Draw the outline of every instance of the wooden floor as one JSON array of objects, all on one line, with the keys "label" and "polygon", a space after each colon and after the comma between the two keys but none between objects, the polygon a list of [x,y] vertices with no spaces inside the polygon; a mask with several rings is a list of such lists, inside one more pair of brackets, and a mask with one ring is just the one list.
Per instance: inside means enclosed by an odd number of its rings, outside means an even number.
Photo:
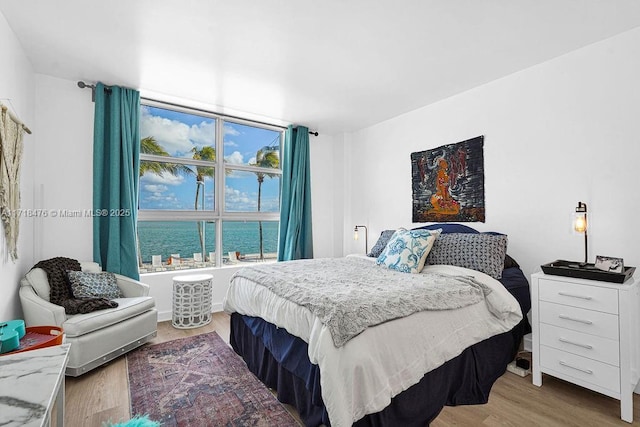
[{"label": "wooden floor", "polygon": [[[616,400],[545,375],[543,379],[543,386],[539,388],[532,385],[530,376],[523,378],[507,372],[497,381],[492,390],[488,404],[453,407],[446,407],[432,425],[436,427],[451,426],[630,426],[619,419],[619,404]],[[101,427],[104,421],[118,422],[129,419],[129,392],[125,357],[121,357],[108,364],[78,378],[66,377],[65,425],[69,427]],[[150,343],[153,344],[193,335],[215,331],[227,342],[229,337],[229,317],[223,313],[215,313],[212,322],[207,326],[195,329],[180,330],[172,327],[170,322],[163,322],[158,325],[158,336]],[[634,395],[634,425],[640,425],[640,396]]]}]

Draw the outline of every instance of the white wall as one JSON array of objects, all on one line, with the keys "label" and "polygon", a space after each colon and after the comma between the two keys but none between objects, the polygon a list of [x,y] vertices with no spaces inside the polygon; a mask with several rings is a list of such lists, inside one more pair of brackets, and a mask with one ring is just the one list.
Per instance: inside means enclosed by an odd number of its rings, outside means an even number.
[{"label": "white wall", "polygon": [[343,175],[340,169],[342,158],[343,145],[340,139],[321,134],[317,137],[310,136],[311,185],[312,201],[312,213],[314,248],[314,258],[323,258],[342,256],[342,246],[335,246],[336,241],[341,243],[343,217],[342,210],[343,202],[341,197],[342,191],[336,193],[334,189],[342,184]]},{"label": "white wall", "polygon": [[[39,147],[39,135],[34,118],[34,73],[30,62],[26,56],[4,16],[0,12],[0,50],[3,60],[0,69],[0,98],[0,102],[13,109],[15,114],[34,132],[30,135],[24,134],[24,148],[20,174],[21,202],[21,208],[33,208],[33,201],[34,197],[33,186],[34,155]],[[20,220],[18,248],[18,258],[16,262],[0,260],[0,321],[22,318],[22,313],[18,296],[19,280],[34,264],[33,247],[33,219],[22,216]],[[0,245],[4,246],[4,228],[0,224]]]},{"label": "white wall", "polygon": [[36,160],[35,177],[36,204],[49,215],[36,221],[36,242],[35,253],[37,259],[47,259],[60,256],[81,260],[93,260],[92,232],[92,220],[90,216],[70,217],[69,213],[78,210],[82,211],[92,209],[93,104],[90,90],[80,90],[75,82],[38,74],[36,78],[36,118],[41,142]]},{"label": "white wall", "polygon": [[[627,265],[640,265],[640,228],[636,226],[640,203],[638,164],[640,157],[640,29],[636,29],[453,97],[354,133],[347,144],[345,181],[348,189],[345,208],[344,229],[359,223],[369,225],[370,238],[374,243],[382,229],[412,226],[410,153],[484,135],[486,222],[469,224],[483,231],[499,231],[509,234],[509,252],[522,266],[527,275],[539,270],[541,264],[558,259],[582,260],[584,254],[583,237],[571,233],[571,218],[578,201],[586,202],[589,209],[589,227],[590,262],[596,254],[623,257]],[[352,240],[345,238],[345,253],[360,251]],[[469,64],[470,72],[483,64]]]}]

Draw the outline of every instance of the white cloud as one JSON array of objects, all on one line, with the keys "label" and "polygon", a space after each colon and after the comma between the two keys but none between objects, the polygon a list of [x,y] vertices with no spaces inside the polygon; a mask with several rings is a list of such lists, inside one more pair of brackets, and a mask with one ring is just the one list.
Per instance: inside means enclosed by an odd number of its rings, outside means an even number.
[{"label": "white cloud", "polygon": [[184,181],[184,175],[174,175],[167,173],[162,176],[154,173],[147,173],[140,178],[141,184],[145,185],[155,184],[165,186],[169,185],[174,186],[182,184]]},{"label": "white cloud", "polygon": [[157,193],[153,193],[144,198],[146,199],[145,200],[157,202],[162,202],[169,203],[173,204],[178,202],[178,200],[174,193],[164,194],[163,194],[159,192]]},{"label": "white cloud", "polygon": [[243,171],[233,170],[226,170],[225,175],[226,179],[235,179],[244,178],[247,176],[247,172]]},{"label": "white cloud", "polygon": [[240,152],[236,151],[234,151],[231,155],[227,156],[225,156],[225,161],[230,164],[244,164],[243,156]]},{"label": "white cloud", "polygon": [[182,206],[176,198],[165,197],[167,198],[148,198],[150,207],[151,205],[153,209],[175,209],[179,210]]},{"label": "white cloud", "polygon": [[153,193],[159,193],[164,192],[168,190],[168,187],[165,185],[147,184],[143,186],[144,190]]},{"label": "white cloud", "polygon": [[279,204],[279,198],[277,197],[263,197],[261,200],[261,211],[264,212],[278,212],[280,207]]},{"label": "white cloud", "polygon": [[[228,186],[225,186],[225,200],[226,208],[231,211],[249,212],[253,212],[257,211],[257,193],[251,192],[244,192]],[[263,197],[261,200],[261,212],[278,212],[279,208],[279,197]]]},{"label": "white cloud", "polygon": [[256,158],[255,156],[251,158],[250,158],[248,162],[246,163],[252,165],[256,163]]},{"label": "white cloud", "polygon": [[140,123],[140,134],[142,138],[151,136],[171,155],[181,157],[181,156],[190,157],[190,150],[196,146],[215,145],[215,123],[202,120],[200,124],[189,126],[181,122],[152,115],[148,108],[144,107],[141,112]]},{"label": "white cloud", "polygon": [[240,132],[234,128],[225,125],[223,129],[225,137],[227,135],[237,136],[240,135]]},{"label": "white cloud", "polygon": [[199,125],[192,125],[189,131],[189,139],[199,146],[215,146],[215,122],[211,121],[211,122],[202,121]]},{"label": "white cloud", "polygon": [[257,210],[257,201],[251,197],[246,193],[228,186],[225,186],[225,202],[227,209],[234,211],[253,211]]},{"label": "white cloud", "polygon": [[141,138],[152,136],[169,154],[174,155],[177,153],[183,153],[189,151],[194,146],[189,139],[189,128],[186,124],[152,115],[147,110],[143,108],[140,120],[140,132]]},{"label": "white cloud", "polygon": [[226,140],[225,139],[224,145],[228,147],[239,147],[239,144],[236,143],[232,141]]},{"label": "white cloud", "polygon": [[[173,192],[167,193],[168,188],[164,186],[145,185],[147,186],[143,186],[143,190],[149,191],[151,193],[142,193],[143,197],[140,204],[143,209],[177,209],[181,208],[181,204],[179,200]],[[157,190],[159,191],[152,191]]]},{"label": "white cloud", "polygon": [[225,194],[227,201],[248,203],[252,200],[248,196],[248,194],[237,189],[232,188],[228,186],[225,186]]}]

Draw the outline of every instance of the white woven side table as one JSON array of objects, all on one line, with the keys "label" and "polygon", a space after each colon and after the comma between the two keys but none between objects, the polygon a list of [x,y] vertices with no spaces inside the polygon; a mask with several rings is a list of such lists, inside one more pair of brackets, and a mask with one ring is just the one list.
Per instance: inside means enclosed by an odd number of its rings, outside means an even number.
[{"label": "white woven side table", "polygon": [[212,280],[213,276],[209,274],[198,274],[194,275],[175,276],[173,279],[173,308],[172,323],[173,327],[181,329],[196,328],[210,323],[212,318],[211,314],[212,310]]}]

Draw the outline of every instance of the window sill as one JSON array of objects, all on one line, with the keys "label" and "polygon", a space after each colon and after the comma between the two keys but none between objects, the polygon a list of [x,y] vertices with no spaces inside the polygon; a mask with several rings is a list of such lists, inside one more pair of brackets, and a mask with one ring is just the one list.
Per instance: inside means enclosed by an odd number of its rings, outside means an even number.
[{"label": "window sill", "polygon": [[209,272],[218,270],[237,269],[255,265],[276,263],[278,260],[272,259],[263,261],[239,261],[225,264],[221,266],[209,265],[211,266],[193,267],[189,266],[183,267],[162,267],[165,269],[153,271],[140,271],[140,277],[151,277],[156,276],[184,274],[195,273],[193,274]]}]

